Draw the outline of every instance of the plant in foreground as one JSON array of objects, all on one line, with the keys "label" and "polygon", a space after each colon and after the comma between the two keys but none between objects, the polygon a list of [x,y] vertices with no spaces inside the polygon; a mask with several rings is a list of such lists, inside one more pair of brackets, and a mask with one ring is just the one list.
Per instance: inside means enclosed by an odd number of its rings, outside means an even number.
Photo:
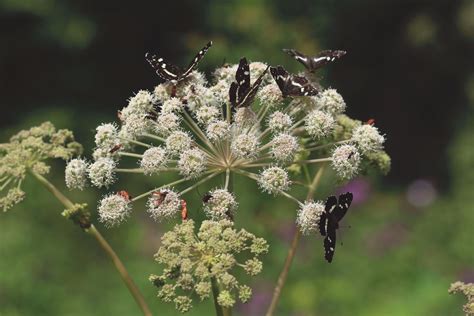
[{"label": "plant in foreground", "polygon": [[[109,193],[99,203],[98,212],[99,220],[109,227],[119,225],[133,213],[133,203],[146,198],[147,212],[156,222],[181,218],[183,222],[162,237],[162,244],[154,258],[165,268],[160,276],[153,275],[149,279],[160,288],[158,296],[165,301],[173,301],[181,312],[191,309],[193,293],[204,300],[213,291],[217,314],[228,314],[238,296],[243,301],[247,301],[252,291],[234,278],[232,270],[242,266],[248,274],[254,274],[261,269],[261,262],[254,258],[239,264],[232,255],[248,249],[254,254],[266,252],[266,242],[243,230],[235,230],[232,221],[238,214],[238,200],[233,191],[233,179],[235,175],[248,178],[256,182],[263,193],[290,199],[297,205],[295,221],[299,228],[282,276],[279,280],[271,310],[275,307],[301,231],[306,234],[315,233],[321,213],[322,202],[313,200],[313,196],[325,165],[331,165],[340,181],[346,181],[372,167],[386,173],[390,166],[390,159],[383,150],[384,137],[374,125],[351,119],[344,114],[346,105],[341,95],[334,89],[321,90],[317,95],[302,95],[287,97],[291,90],[282,95],[280,83],[267,72],[269,66],[260,62],[247,63],[243,57],[239,65],[227,65],[215,70],[210,81],[199,71],[190,71],[177,75],[177,79],[157,85],[152,91],[142,90],[131,97],[127,105],[118,111],[118,122],[104,123],[97,127],[95,137],[96,146],[91,162],[78,158],[70,160],[66,168],[66,184],[71,188],[83,189],[88,179],[93,186],[109,188],[122,175],[133,173],[157,179],[157,186],[132,196],[126,191]],[[222,182],[205,195],[201,207],[185,203],[187,194],[208,182],[221,178]],[[172,75],[163,60],[153,57],[150,61],[160,76],[165,78]],[[197,225],[190,219],[199,207],[209,219]],[[309,189],[307,197],[302,199],[294,189],[299,186]],[[174,180],[161,184],[159,174],[175,175]],[[262,249],[259,253],[252,251],[256,240]],[[203,56],[202,50],[196,57],[194,64]],[[247,79],[248,83],[247,92],[244,86]]]},{"label": "plant in foreground", "polygon": [[460,292],[461,293],[465,295],[468,301],[467,302],[463,307],[463,311],[465,312],[466,316],[473,315],[474,315],[474,283],[467,283],[459,282],[459,281],[452,284],[451,285],[449,289],[449,293],[452,294]]},{"label": "plant in foreground", "polygon": [[[47,160],[53,158],[59,158],[65,160],[69,160],[73,157],[82,153],[82,146],[75,141],[71,131],[64,129],[57,130],[50,122],[45,122],[39,126],[24,130],[11,137],[9,142],[0,144],[0,191],[6,191],[5,195],[0,198],[0,206],[6,211],[22,201],[26,195],[22,188],[23,181],[29,174],[49,190],[66,208],[61,214],[81,227],[84,231],[94,237],[100,246],[113,262],[122,279],[141,309],[144,315],[152,315],[140,292],[134,283],[120,259],[105,239],[91,222],[91,217],[86,204],[79,204],[71,202],[62,192],[44,177],[50,170]],[[72,182],[77,187],[83,187],[85,183],[80,183],[81,173],[85,171],[84,165],[77,163],[69,163],[66,181],[69,186]]]}]

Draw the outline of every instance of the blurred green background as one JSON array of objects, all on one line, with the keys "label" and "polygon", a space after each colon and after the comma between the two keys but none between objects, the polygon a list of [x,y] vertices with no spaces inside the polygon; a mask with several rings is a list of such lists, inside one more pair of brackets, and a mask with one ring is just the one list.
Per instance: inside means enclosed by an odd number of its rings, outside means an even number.
[{"label": "blurred green background", "polygon": [[[474,2],[469,0],[407,1],[386,0],[294,1],[247,0],[163,1],[0,0],[0,79],[2,142],[18,130],[49,119],[59,128],[71,128],[90,156],[93,145],[94,128],[100,123],[114,120],[116,111],[138,89],[150,89],[160,82],[143,58],[145,51],[157,51],[179,64],[186,64],[193,54],[210,38],[215,42],[202,64],[202,69],[209,71],[225,61],[235,63],[243,54],[252,60],[284,65],[293,72],[302,69],[280,51],[283,47],[295,48],[308,53],[326,49],[345,49],[348,55],[322,72],[325,84],[338,89],[347,102],[349,115],[362,120],[376,118],[376,125],[388,136],[386,147],[393,160],[392,172],[385,178],[360,178],[348,184],[356,196],[355,206],[346,220],[351,229],[341,229],[339,246],[333,264],[328,264],[323,260],[321,240],[315,237],[304,238],[300,246],[276,315],[460,315],[463,298],[447,295],[448,284],[457,280],[474,282],[474,76],[473,72]],[[59,215],[62,207],[30,178],[26,183],[27,199],[13,210],[0,215],[0,315],[139,315],[139,310],[108,261],[93,240]],[[236,315],[262,315],[269,302],[274,284],[283,262],[292,233],[294,205],[278,198],[260,198],[252,185],[237,185],[240,206],[236,224],[271,240],[271,253],[266,256],[263,275],[253,279],[254,297],[250,303],[237,307]],[[159,246],[159,237],[171,224],[154,224],[138,207],[136,215],[120,227],[103,231],[120,255],[157,315],[175,315],[173,306],[159,302],[147,278],[160,270],[152,258]],[[118,185],[132,193],[143,191],[164,180],[156,178],[130,177]],[[103,192],[90,190],[68,193],[73,200],[89,202],[93,209]],[[209,315],[214,312],[210,301],[196,305],[189,315]],[[55,170],[49,177],[62,188],[64,163],[55,162]],[[335,189],[331,180],[326,180],[326,187],[317,193],[321,199]],[[188,203],[195,206],[200,197],[195,193]]]}]

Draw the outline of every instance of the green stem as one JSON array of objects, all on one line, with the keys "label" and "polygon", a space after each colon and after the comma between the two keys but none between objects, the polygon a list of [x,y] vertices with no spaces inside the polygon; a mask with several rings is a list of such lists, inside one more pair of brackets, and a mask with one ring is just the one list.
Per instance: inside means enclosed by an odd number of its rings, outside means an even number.
[{"label": "green stem", "polygon": [[[144,299],[143,295],[140,292],[120,259],[110,245],[95,227],[93,224],[89,228],[85,229],[86,232],[94,237],[104,251],[112,261],[120,276],[142,311],[143,315],[151,316],[152,314]],[[57,189],[54,185],[41,175],[33,171],[30,171],[32,175],[54,195],[67,209],[74,208],[74,203],[69,200],[62,192]]]},{"label": "green stem", "polygon": [[218,304],[217,298],[219,294],[219,291],[217,282],[215,278],[213,277],[211,280],[213,296],[214,306],[215,306],[216,316],[222,316],[224,315],[222,307]]},{"label": "green stem", "polygon": [[[278,302],[281,294],[281,291],[286,281],[293,259],[295,255],[298,244],[300,239],[301,233],[298,227],[297,227],[290,247],[282,270],[277,281],[277,284],[274,290],[272,300],[265,316],[272,316],[275,311]],[[321,166],[316,174],[313,179],[308,190],[306,200],[310,200],[312,199],[320,181],[325,166]]]},{"label": "green stem", "polygon": [[220,306],[217,300],[219,293],[219,286],[216,279],[213,276],[211,279],[211,286],[213,294],[213,298],[216,314],[216,316],[232,316],[232,309],[226,307]]}]

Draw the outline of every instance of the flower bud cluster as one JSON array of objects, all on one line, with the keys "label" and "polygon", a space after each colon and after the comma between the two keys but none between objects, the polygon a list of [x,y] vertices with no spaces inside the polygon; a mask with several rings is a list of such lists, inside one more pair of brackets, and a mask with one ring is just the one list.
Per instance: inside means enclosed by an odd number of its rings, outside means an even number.
[{"label": "flower bud cluster", "polygon": [[[218,304],[224,307],[231,307],[239,300],[245,302],[251,298],[251,288],[239,281],[234,275],[234,270],[241,268],[247,275],[254,276],[262,271],[262,263],[259,258],[268,251],[268,243],[262,238],[258,238],[246,231],[234,229],[234,223],[228,220],[212,221],[203,221],[197,233],[195,231],[195,224],[193,220],[187,220],[175,226],[173,230],[166,232],[161,239],[161,246],[155,256],[155,260],[164,267],[160,275],[151,275],[150,280],[158,289],[158,297],[165,302],[173,302],[179,311],[185,312],[191,309],[195,293],[201,300],[209,298],[212,294],[212,283],[215,279],[220,290],[217,300]],[[221,192],[221,191],[217,190],[213,193]]]}]

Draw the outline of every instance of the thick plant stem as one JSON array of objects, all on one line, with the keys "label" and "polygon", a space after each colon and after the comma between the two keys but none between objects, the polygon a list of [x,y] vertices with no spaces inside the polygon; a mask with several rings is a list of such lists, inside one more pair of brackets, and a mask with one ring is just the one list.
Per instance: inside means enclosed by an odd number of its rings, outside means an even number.
[{"label": "thick plant stem", "polygon": [[[275,310],[279,300],[281,293],[283,287],[286,281],[290,268],[298,246],[301,234],[300,230],[296,226],[296,230],[290,247],[282,270],[280,273],[272,298],[272,300],[265,316],[272,316]],[[313,180],[309,187],[307,195],[306,200],[312,200],[313,196],[321,178],[325,166],[322,166],[315,175]]]},{"label": "thick plant stem", "polygon": [[232,316],[232,312],[231,308],[223,307],[219,305],[217,300],[220,290],[216,279],[213,277],[212,279],[211,277],[211,282],[213,295],[213,299],[216,312],[216,316]]},{"label": "thick plant stem", "polygon": [[217,298],[219,294],[219,291],[217,281],[216,282],[215,278],[211,278],[212,290],[213,294],[213,298],[216,314],[216,316],[223,316],[224,314],[222,308],[218,303]]},{"label": "thick plant stem", "polygon": [[118,256],[110,245],[93,225],[85,231],[94,237],[112,261],[114,265],[131,294],[132,295],[142,311],[144,315],[150,316],[152,315],[150,310],[142,295],[134,282],[123,264]]},{"label": "thick plant stem", "polygon": [[[86,232],[94,237],[107,255],[109,256],[122,279],[142,311],[145,316],[151,316],[152,314],[142,295],[137,287],[120,259],[110,245],[95,227],[93,224],[89,228],[85,229]],[[74,207],[74,203],[69,200],[62,192],[57,189],[54,185],[41,175],[31,170],[31,174],[55,196],[68,210]]]}]

